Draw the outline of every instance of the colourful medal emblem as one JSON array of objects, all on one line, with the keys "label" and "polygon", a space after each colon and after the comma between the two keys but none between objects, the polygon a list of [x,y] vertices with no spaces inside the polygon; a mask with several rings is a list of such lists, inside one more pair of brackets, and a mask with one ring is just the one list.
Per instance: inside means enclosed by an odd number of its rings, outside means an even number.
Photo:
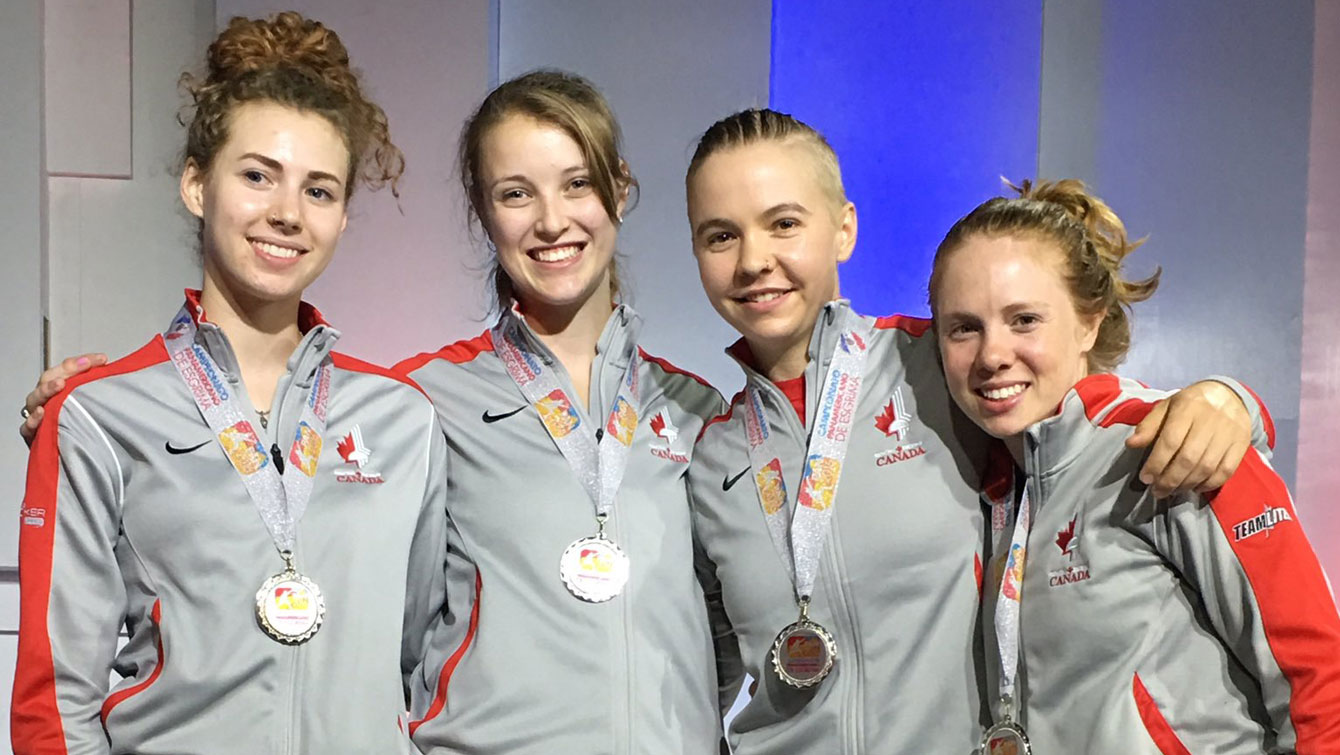
[{"label": "colourful medal emblem", "polygon": [[837,657],[836,643],[832,635],[824,627],[808,619],[808,602],[804,600],[801,604],[801,615],[798,621],[783,629],[774,642],[772,656],[773,667],[776,674],[784,683],[797,688],[808,688],[821,682],[830,672]]},{"label": "colourful medal emblem", "polygon": [[604,536],[603,529],[599,535],[576,540],[563,553],[560,562],[560,575],[565,585],[574,596],[584,601],[596,603],[608,601],[618,595],[627,583],[630,573],[629,557],[615,543]]},{"label": "colourful medal emblem", "polygon": [[286,567],[284,571],[267,579],[256,593],[256,608],[258,624],[269,637],[284,644],[301,644],[315,635],[323,623],[325,611],[324,600],[319,588],[312,580],[294,571],[292,554],[284,552]]},{"label": "colourful medal emblem", "polygon": [[989,728],[983,738],[980,750],[984,755],[1031,755],[1031,745],[1023,728],[1013,721],[1007,719]]}]

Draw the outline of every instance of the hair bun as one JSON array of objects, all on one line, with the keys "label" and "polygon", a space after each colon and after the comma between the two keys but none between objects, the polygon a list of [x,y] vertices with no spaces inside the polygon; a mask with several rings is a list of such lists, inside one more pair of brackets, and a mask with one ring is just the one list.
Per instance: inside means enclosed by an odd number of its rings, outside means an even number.
[{"label": "hair bun", "polygon": [[207,56],[207,83],[233,80],[250,73],[275,68],[299,68],[319,78],[336,79],[342,83],[351,77],[348,52],[337,34],[318,21],[308,19],[295,12],[286,11],[267,19],[232,18],[225,30],[209,45]]}]

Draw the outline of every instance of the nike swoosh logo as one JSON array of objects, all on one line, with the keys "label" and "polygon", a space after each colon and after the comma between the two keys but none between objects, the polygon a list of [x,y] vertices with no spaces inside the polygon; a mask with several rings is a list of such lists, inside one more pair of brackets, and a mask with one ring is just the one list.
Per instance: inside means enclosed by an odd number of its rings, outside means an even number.
[{"label": "nike swoosh logo", "polygon": [[168,453],[176,455],[189,453],[199,449],[210,443],[212,441],[206,441],[197,445],[183,448],[175,447],[169,442],[165,442],[165,448]]},{"label": "nike swoosh logo", "polygon": [[489,411],[485,410],[482,415],[482,421],[485,423],[494,423],[512,416],[527,408],[523,406],[512,411],[500,414],[490,414]]},{"label": "nike swoosh logo", "polygon": [[733,477],[723,478],[722,489],[724,491],[729,491],[744,475],[750,471],[749,467],[746,468]]}]

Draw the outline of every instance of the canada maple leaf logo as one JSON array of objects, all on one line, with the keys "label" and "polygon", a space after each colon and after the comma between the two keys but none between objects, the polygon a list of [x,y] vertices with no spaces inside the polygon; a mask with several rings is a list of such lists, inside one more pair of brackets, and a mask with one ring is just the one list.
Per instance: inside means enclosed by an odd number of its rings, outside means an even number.
[{"label": "canada maple leaf logo", "polygon": [[1062,553],[1068,556],[1073,557],[1074,552],[1078,549],[1078,541],[1074,540],[1077,517],[1070,520],[1066,529],[1059,531],[1055,541]]},{"label": "canada maple leaf logo", "polygon": [[901,442],[910,428],[910,420],[905,408],[900,389],[898,389],[880,414],[875,418],[875,425],[877,429],[884,433],[886,437],[892,437]]},{"label": "canada maple leaf logo", "polygon": [[670,444],[674,443],[678,435],[677,429],[663,412],[659,412],[650,420],[650,427],[656,436],[665,440]]},{"label": "canada maple leaf logo", "polygon": [[371,452],[364,444],[361,433],[361,428],[355,426],[353,430],[337,442],[337,450],[342,459],[347,463],[353,463],[361,469],[369,460]]}]

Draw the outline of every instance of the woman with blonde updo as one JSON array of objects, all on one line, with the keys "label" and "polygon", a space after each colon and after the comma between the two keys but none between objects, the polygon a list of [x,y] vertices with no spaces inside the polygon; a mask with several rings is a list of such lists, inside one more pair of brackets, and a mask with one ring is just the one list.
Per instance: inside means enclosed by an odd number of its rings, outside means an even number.
[{"label": "woman with blonde updo", "polygon": [[20,539],[21,622],[10,729],[16,753],[387,753],[412,751],[404,721],[405,677],[418,663],[431,619],[444,598],[442,565],[455,538],[445,514],[445,447],[430,404],[413,383],[332,350],[338,334],[301,296],[334,255],[355,183],[394,185],[404,168],[381,109],[365,96],[336,33],[293,12],[262,20],[233,19],[209,48],[207,74],[182,79],[194,102],[181,174],[181,199],[198,221],[203,280],[165,330],[131,355],[71,379],[49,403],[31,452]]},{"label": "woman with blonde updo", "polygon": [[1143,453],[1126,446],[1134,427],[1166,393],[1111,374],[1130,348],[1129,307],[1153,294],[1159,278],[1127,279],[1122,261],[1135,247],[1119,218],[1077,180],[1021,184],[1018,198],[989,200],[958,221],[938,247],[930,287],[934,324],[950,394],[969,418],[1009,450],[982,498],[991,510],[993,558],[984,595],[984,621],[995,721],[982,740],[983,753],[1027,752],[1029,740],[1039,753],[1340,752],[1340,615],[1282,480],[1254,449],[1218,490],[1159,498],[1136,480]]}]

